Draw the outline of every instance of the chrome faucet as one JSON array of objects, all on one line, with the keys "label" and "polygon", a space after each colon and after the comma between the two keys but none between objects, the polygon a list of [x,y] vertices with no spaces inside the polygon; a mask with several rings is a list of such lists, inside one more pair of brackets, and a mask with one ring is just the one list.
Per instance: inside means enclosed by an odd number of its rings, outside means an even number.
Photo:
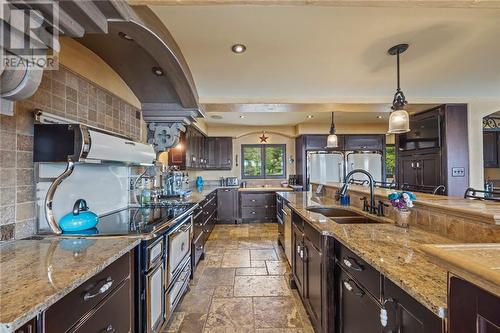
[{"label": "chrome faucet", "polygon": [[[381,211],[380,207],[376,207],[375,202],[375,197],[374,184],[375,184],[373,176],[367,171],[362,169],[354,169],[345,176],[344,180],[344,184],[341,189],[339,193],[341,196],[345,196],[347,193],[349,184],[349,180],[352,175],[357,173],[361,173],[367,176],[370,190],[370,204],[366,201],[366,197],[361,199],[365,201],[364,202],[363,210],[370,213],[380,215],[380,211]],[[382,215],[383,213],[383,205],[382,207]]]}]

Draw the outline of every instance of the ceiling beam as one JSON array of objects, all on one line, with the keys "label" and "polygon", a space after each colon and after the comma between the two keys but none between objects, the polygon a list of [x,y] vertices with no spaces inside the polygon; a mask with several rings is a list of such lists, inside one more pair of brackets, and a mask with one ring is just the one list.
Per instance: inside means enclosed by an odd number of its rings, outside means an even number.
[{"label": "ceiling beam", "polygon": [[278,5],[295,6],[321,6],[344,7],[380,7],[384,8],[391,7],[414,8],[470,8],[474,9],[481,8],[500,9],[500,1],[494,0],[408,0],[404,1],[388,0],[294,0],[128,0],[129,4],[134,5],[156,5],[173,6],[216,5],[267,5],[274,6]]}]

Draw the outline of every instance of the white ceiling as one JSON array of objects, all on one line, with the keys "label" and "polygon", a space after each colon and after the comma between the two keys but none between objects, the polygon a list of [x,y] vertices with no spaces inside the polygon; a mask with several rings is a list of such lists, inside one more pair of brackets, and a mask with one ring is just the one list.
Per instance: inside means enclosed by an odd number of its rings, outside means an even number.
[{"label": "white ceiling", "polygon": [[[408,42],[411,48],[401,57],[402,71],[402,87],[409,101],[422,102],[449,99],[496,97],[500,96],[500,10],[490,9],[384,8],[356,8],[304,6],[152,6],[155,11],[176,39],[192,71],[201,103],[298,103],[391,102],[395,89],[395,58],[387,55],[387,49],[397,43]],[[230,51],[231,44],[241,42],[247,45],[247,53],[236,55]]]}]

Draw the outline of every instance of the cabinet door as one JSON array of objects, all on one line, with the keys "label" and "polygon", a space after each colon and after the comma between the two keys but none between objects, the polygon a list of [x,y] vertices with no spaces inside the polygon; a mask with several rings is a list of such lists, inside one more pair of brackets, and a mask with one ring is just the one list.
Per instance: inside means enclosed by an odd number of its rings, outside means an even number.
[{"label": "cabinet door", "polygon": [[391,299],[392,301],[388,311],[396,311],[395,315],[388,313],[389,317],[395,317],[397,322],[398,332],[407,333],[443,333],[444,322],[437,316],[385,277],[384,282],[384,296],[386,300]]},{"label": "cabinet door", "polygon": [[498,167],[498,151],[499,149],[497,132],[483,132],[483,147],[484,167],[494,168]]},{"label": "cabinet door", "polygon": [[327,139],[328,135],[307,135],[306,138],[306,149],[309,150],[325,150],[325,149],[327,145]]},{"label": "cabinet door", "polygon": [[426,155],[421,155],[420,159],[416,161],[416,168],[418,169],[417,176],[418,185],[431,186],[437,186],[442,184],[441,169],[441,158],[440,154],[430,154]]},{"label": "cabinet door", "polygon": [[217,147],[217,138],[213,137],[207,137],[205,140],[205,148],[206,162],[205,164],[207,169],[216,169],[218,168]]},{"label": "cabinet door", "polygon": [[412,156],[405,156],[399,158],[398,164],[398,168],[399,172],[398,173],[399,178],[398,181],[400,185],[407,184],[413,185],[417,185],[417,170],[415,167],[416,164]]},{"label": "cabinet door", "polygon": [[217,207],[218,221],[223,222],[229,222],[234,223],[238,218],[238,213],[239,209],[238,208],[239,204],[238,199],[238,189],[219,189],[217,192],[217,203],[218,201]]},{"label": "cabinet door", "polygon": [[500,327],[500,297],[494,295],[460,278],[454,276],[450,276],[449,281],[449,290],[448,301],[449,311],[448,332],[457,333],[467,333],[471,332],[482,333],[500,333]]},{"label": "cabinet door", "polygon": [[305,253],[304,251],[305,274],[305,296],[310,309],[309,310],[313,323],[316,328],[316,331],[321,331],[322,317],[322,302],[323,298],[322,281],[323,277],[322,270],[322,254],[306,236],[304,239],[304,245]]},{"label": "cabinet door", "polygon": [[186,143],[185,134],[181,133],[180,137],[179,142],[176,146],[171,148],[168,152],[168,165],[171,166],[177,166],[181,169],[184,169],[186,165],[186,148],[187,150]]},{"label": "cabinet door", "polygon": [[157,332],[157,330],[163,323],[165,319],[164,316],[164,306],[165,306],[163,294],[164,269],[163,263],[156,268],[152,271],[146,275],[146,289],[147,309],[146,313],[148,314],[147,319],[147,333],[153,332]]},{"label": "cabinet door", "polygon": [[37,332],[37,328],[36,323],[37,325],[36,318],[34,318],[15,331],[14,333],[35,333]]},{"label": "cabinet door", "polygon": [[303,256],[304,252],[303,247],[303,236],[301,231],[293,223],[292,228],[292,269],[294,280],[300,295],[304,298],[304,288],[303,290],[304,282],[304,269]]},{"label": "cabinet door", "polygon": [[340,325],[340,332],[351,333],[378,333],[382,332],[382,327],[380,323],[380,307],[377,302],[356,282],[346,273],[342,269],[338,269],[340,274],[338,281],[339,285]]},{"label": "cabinet door", "polygon": [[344,142],[345,150],[380,150],[384,149],[384,143],[385,135],[345,135]]},{"label": "cabinet door", "polygon": [[232,142],[232,138],[230,137],[219,137],[221,138],[217,138],[217,144],[218,158],[217,156],[218,164],[218,168],[223,169],[231,169],[232,167],[233,151]]}]

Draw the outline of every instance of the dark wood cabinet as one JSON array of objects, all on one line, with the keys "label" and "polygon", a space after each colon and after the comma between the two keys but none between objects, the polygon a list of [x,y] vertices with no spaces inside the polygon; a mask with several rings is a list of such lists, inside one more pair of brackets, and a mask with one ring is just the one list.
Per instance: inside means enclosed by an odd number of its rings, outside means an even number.
[{"label": "dark wood cabinet", "polygon": [[500,333],[500,297],[496,296],[473,284],[461,278],[451,275],[449,277],[448,312],[449,317],[448,324],[448,332],[457,333]]},{"label": "dark wood cabinet", "polygon": [[500,137],[499,132],[489,131],[483,131],[483,148],[484,168],[498,168],[499,164],[499,155],[500,143],[499,145]]},{"label": "dark wood cabinet", "polygon": [[426,154],[419,154],[404,156],[406,155],[401,156],[399,160],[399,181],[400,185],[407,184],[411,185],[418,191],[424,192],[427,191],[432,192],[432,189],[442,184],[441,183],[441,155],[439,151],[438,152]]},{"label": "dark wood cabinet", "polygon": [[94,276],[46,310],[44,316],[44,331],[54,333],[71,331],[78,332],[104,332],[108,329],[112,332],[132,332],[134,328],[134,309],[133,274],[134,260],[133,251],[124,255],[99,273]]},{"label": "dark wood cabinet", "polygon": [[385,135],[345,135],[344,140],[344,150],[348,151],[350,150],[357,151],[362,150],[360,151],[367,150],[374,150],[379,151],[384,150],[385,146]]},{"label": "dark wood cabinet", "polygon": [[386,300],[384,303],[387,309],[389,318],[389,327],[396,327],[399,332],[405,332],[440,333],[444,332],[444,320],[440,318],[413,298],[387,278],[384,278],[384,299]]},{"label": "dark wood cabinet", "polygon": [[238,188],[223,188],[217,190],[217,197],[218,203],[217,207],[218,211],[218,223],[236,223],[239,218],[239,205]]},{"label": "dark wood cabinet", "polygon": [[333,313],[333,306],[328,313],[327,301],[329,293],[327,290],[328,284],[326,280],[325,259],[323,252],[323,238],[320,233],[295,213],[292,213],[292,268],[293,280],[296,286],[316,332],[328,332],[334,329],[332,325],[330,330],[328,327],[329,316]]},{"label": "dark wood cabinet", "polygon": [[[433,188],[443,184],[446,188],[445,194],[455,196],[462,196],[469,184],[469,171],[467,125],[467,104],[445,104],[410,117],[411,136],[402,136],[396,135],[396,180],[399,185],[408,184],[412,190],[424,192],[432,192]],[[464,172],[453,174],[453,169],[458,169]],[[420,128],[411,128],[418,125]]]},{"label": "dark wood cabinet", "polygon": [[207,137],[194,127],[189,125],[185,133],[181,134],[179,145],[170,149],[168,157],[169,165],[176,166],[182,170],[186,169],[205,170],[231,170],[233,165],[233,160],[232,137]]},{"label": "dark wood cabinet", "polygon": [[382,333],[382,326],[380,320],[380,313],[381,307],[378,301],[374,298],[353,278],[338,265],[336,270],[338,277],[337,281],[338,291],[338,304],[339,308],[338,315],[338,332],[361,333]]},{"label": "dark wood cabinet", "polygon": [[243,222],[271,222],[276,220],[276,196],[275,192],[240,192],[240,207],[241,218]]},{"label": "dark wood cabinet", "polygon": [[217,190],[214,190],[203,199],[193,213],[193,229],[192,252],[191,260],[192,268],[191,273],[194,274],[195,269],[199,261],[204,258],[204,250],[205,244],[209,237],[218,219],[218,207]]}]

